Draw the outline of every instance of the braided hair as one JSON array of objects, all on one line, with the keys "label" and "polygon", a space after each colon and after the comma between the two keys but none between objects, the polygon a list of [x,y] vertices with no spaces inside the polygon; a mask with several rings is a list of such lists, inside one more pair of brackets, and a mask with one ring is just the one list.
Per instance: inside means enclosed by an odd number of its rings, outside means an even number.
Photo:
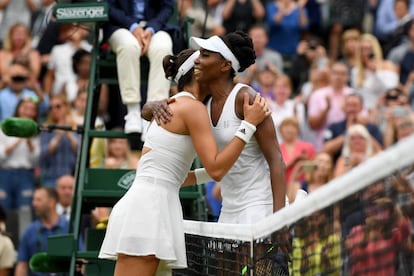
[{"label": "braided hair", "polygon": [[[251,38],[249,37],[247,33],[240,31],[235,31],[220,37],[223,41],[235,56],[239,62],[240,68],[237,72],[242,72],[246,69],[251,65],[255,63],[256,57]],[[232,71],[234,77],[235,73],[236,72]]]}]

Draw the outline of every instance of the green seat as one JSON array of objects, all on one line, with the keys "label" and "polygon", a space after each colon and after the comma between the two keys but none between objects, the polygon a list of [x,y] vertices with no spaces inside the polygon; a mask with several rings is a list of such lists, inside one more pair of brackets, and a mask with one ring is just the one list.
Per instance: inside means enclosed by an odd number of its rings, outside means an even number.
[{"label": "green seat", "polygon": [[[32,270],[43,272],[66,272],[71,276],[76,275],[76,263],[85,260],[85,269],[86,275],[113,275],[115,262],[106,260],[98,259],[98,253],[105,233],[104,229],[87,228],[85,236],[81,236],[82,225],[81,220],[85,215],[89,215],[91,210],[96,207],[112,207],[126,192],[135,178],[135,170],[93,168],[89,167],[91,146],[93,138],[128,138],[122,131],[104,131],[94,129],[95,116],[99,98],[99,88],[102,83],[118,85],[115,54],[100,44],[99,40],[100,22],[107,20],[107,15],[95,19],[91,18],[84,18],[83,22],[99,22],[91,25],[91,32],[93,40],[92,60],[85,115],[85,122],[75,175],[76,182],[72,207],[72,211],[68,234],[62,235],[56,235],[48,238],[48,251],[34,255],[30,262]],[[195,219],[206,220],[204,198],[202,185],[180,190],[183,206],[190,206],[190,217]],[[59,3],[55,5],[55,10],[62,8],[86,8],[91,4],[97,13],[101,6],[107,6],[105,2],[86,3],[66,4]],[[149,72],[149,60],[145,57],[141,57],[141,83],[146,86]],[[78,245],[83,238],[85,242],[84,250],[79,250]],[[70,19],[60,17],[59,21],[70,22]],[[60,10],[60,16],[64,14],[65,10]],[[107,8],[102,10],[107,14]],[[187,31],[189,31],[189,25],[186,25]],[[175,20],[175,15],[171,22]]]}]

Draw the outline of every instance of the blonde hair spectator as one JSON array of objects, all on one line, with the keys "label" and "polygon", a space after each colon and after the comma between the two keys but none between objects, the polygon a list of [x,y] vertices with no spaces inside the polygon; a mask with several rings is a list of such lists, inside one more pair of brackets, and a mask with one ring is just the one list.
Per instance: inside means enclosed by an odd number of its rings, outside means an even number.
[{"label": "blonde hair spectator", "polygon": [[26,66],[27,65],[30,70],[30,76],[29,80],[30,86],[35,86],[38,80],[40,74],[41,66],[40,53],[36,50],[31,48],[31,38],[30,31],[27,26],[21,23],[16,23],[10,27],[8,34],[4,41],[3,48],[0,52],[0,75],[2,76],[2,80],[6,85],[10,80],[8,74],[8,69],[12,63],[19,63]]},{"label": "blonde hair spectator", "polygon": [[351,169],[357,166],[371,157],[376,154],[379,150],[375,149],[373,139],[365,126],[360,124],[356,124],[349,127],[346,133],[345,138],[344,144],[342,150],[342,155],[338,159],[336,163],[334,176],[336,177],[345,173]]},{"label": "blonde hair spectator", "polygon": [[351,139],[355,139],[355,135],[359,135],[363,137],[367,142],[365,153],[366,156],[370,156],[373,155],[374,151],[374,146],[373,148],[372,142],[370,138],[370,135],[366,127],[360,124],[355,124],[357,125],[352,125],[347,131],[347,133],[345,139],[344,146],[342,152],[342,156],[349,157],[351,153],[352,149],[351,148]]}]

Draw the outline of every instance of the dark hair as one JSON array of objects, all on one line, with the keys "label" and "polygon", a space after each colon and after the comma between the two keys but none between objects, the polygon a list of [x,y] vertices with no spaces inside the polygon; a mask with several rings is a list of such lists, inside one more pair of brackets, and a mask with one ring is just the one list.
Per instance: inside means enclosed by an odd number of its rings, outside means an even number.
[{"label": "dark hair", "polygon": [[[36,109],[36,117],[38,116],[38,102],[37,96],[30,97],[24,96],[19,100],[19,101],[16,106],[14,112],[13,117],[20,117],[18,113],[20,108],[25,102],[30,101],[35,104],[37,108]],[[37,118],[30,118],[31,119],[37,121]]]},{"label": "dark hair", "polygon": [[90,56],[91,54],[91,53],[83,49],[79,49],[73,54],[72,59],[72,68],[74,73],[77,74],[78,74],[78,72],[77,67],[82,59],[83,58],[86,56]]},{"label": "dark hair", "polygon": [[396,87],[388,89],[385,93],[385,99],[388,100],[396,100],[400,97],[399,96],[403,95],[403,91],[399,88],[397,87]]},{"label": "dark hair", "polygon": [[263,23],[259,22],[254,24],[248,29],[248,33],[249,33],[253,30],[258,29],[264,30],[265,31],[267,36],[268,36],[269,30],[268,26]]},{"label": "dark hair", "polygon": [[1,204],[0,207],[0,221],[1,221],[5,222],[7,218],[7,215],[5,210],[3,206]]},{"label": "dark hair", "polygon": [[[256,57],[251,38],[244,32],[240,31],[236,31],[227,34],[221,37],[221,38],[238,60],[240,64],[240,68],[237,72],[242,72],[246,69],[251,65],[255,63]],[[232,71],[234,76],[236,74]]]},{"label": "dark hair", "polygon": [[[168,79],[174,79],[177,73],[179,68],[196,50],[192,49],[187,49],[182,51],[176,55],[168,55],[164,57],[163,62],[163,68],[165,73],[165,77]],[[179,91],[182,91],[185,85],[186,85],[192,81],[192,78],[194,69],[192,67],[192,69],[178,79],[177,87]]]},{"label": "dark hair", "polygon": [[44,190],[47,194],[49,198],[54,199],[55,202],[58,202],[58,195],[55,188],[46,186],[42,186],[38,187],[34,190]]}]

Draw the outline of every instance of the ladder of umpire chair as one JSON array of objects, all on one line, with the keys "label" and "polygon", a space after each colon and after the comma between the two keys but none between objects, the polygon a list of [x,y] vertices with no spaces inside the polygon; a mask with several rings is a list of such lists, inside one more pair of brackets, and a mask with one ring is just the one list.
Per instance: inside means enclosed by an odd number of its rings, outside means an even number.
[{"label": "ladder of umpire chair", "polygon": [[[112,131],[96,130],[94,126],[99,98],[99,91],[101,83],[117,84],[115,56],[108,51],[103,51],[99,42],[99,23],[108,19],[108,8],[106,2],[86,2],[88,3],[65,4],[55,4],[55,16],[59,22],[86,23],[90,25],[93,43],[92,60],[83,134],[78,157],[78,161],[75,176],[76,181],[70,222],[69,233],[49,237],[47,254],[52,257],[70,258],[70,265],[67,271],[69,275],[76,275],[76,268],[79,260],[84,260],[86,275],[113,275],[114,262],[96,258],[106,229],[87,228],[85,233],[81,233],[83,217],[96,207],[112,207],[127,190],[133,182],[135,175],[135,170],[90,168],[90,152],[93,139],[100,138],[129,138],[121,131]],[[207,220],[207,209],[202,185],[180,189],[180,197],[183,204],[187,204],[190,214],[185,218],[201,220]],[[149,63],[144,58],[141,70],[144,73],[148,71]],[[80,239],[84,240],[85,248],[79,251],[78,246]],[[200,163],[196,160],[193,165],[194,168],[199,167]],[[142,80],[146,80],[147,75],[143,74]]]}]

